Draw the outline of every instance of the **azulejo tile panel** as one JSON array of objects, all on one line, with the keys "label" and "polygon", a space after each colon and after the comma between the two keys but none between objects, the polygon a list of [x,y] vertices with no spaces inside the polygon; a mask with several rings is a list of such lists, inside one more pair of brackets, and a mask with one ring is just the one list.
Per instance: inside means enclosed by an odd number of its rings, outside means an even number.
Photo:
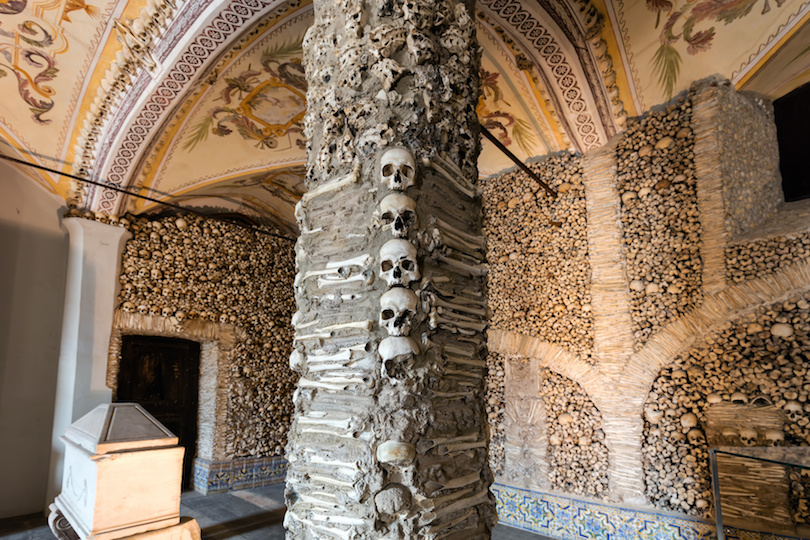
[{"label": "azulejo tile panel", "polygon": [[227,461],[213,461],[200,458],[196,458],[194,464],[194,490],[203,494],[211,494],[263,486],[283,482],[286,476],[287,462],[282,456],[259,458],[246,458]]},{"label": "azulejo tile panel", "polygon": [[[563,540],[710,540],[716,538],[716,530],[713,524],[687,518],[628,509],[552,495],[494,483],[491,489],[496,498],[498,515],[500,523]],[[726,527],[726,540],[798,540],[792,537],[781,536]]]}]

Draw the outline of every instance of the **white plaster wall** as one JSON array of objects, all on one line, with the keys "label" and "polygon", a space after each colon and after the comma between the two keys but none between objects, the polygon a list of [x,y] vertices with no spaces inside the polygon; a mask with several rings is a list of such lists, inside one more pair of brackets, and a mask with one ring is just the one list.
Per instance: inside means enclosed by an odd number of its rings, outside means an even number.
[{"label": "white plaster wall", "polygon": [[60,200],[10,166],[0,163],[0,280],[0,518],[43,511],[51,444],[51,432],[65,288],[68,242],[66,233],[60,226]]}]

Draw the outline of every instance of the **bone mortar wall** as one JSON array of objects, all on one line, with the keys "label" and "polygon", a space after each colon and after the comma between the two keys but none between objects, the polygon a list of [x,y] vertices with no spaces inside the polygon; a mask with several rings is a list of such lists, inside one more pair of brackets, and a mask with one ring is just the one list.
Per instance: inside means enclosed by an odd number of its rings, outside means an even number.
[{"label": "bone mortar wall", "polygon": [[289,363],[302,374],[294,397],[295,415],[289,441],[285,523],[288,539],[331,538],[489,538],[495,516],[488,469],[484,400],[486,293],[480,193],[477,185],[478,123],[475,114],[479,49],[474,38],[473,2],[408,0],[403,3],[354,0],[334,2],[315,2],[316,20],[303,40],[307,80],[308,189],[295,211],[302,232],[297,245],[295,348]]},{"label": "bone mortar wall", "polygon": [[[528,359],[516,357],[507,358],[502,354],[490,352],[488,358],[488,405],[490,428],[490,463],[499,482],[514,486],[538,490],[553,490],[579,496],[604,497],[608,494],[608,454],[600,411],[579,384],[547,368],[537,369]],[[536,370],[537,384],[533,392],[515,391],[505,386],[510,384],[505,377],[505,364],[509,360],[512,369]],[[527,374],[518,377],[522,382],[534,376]]]},{"label": "bone mortar wall", "polygon": [[[123,313],[138,313],[155,319],[154,330],[161,329],[160,335],[172,335],[172,329],[180,336],[198,320],[236,327],[240,336],[229,352],[228,374],[220,380],[228,380],[225,454],[227,458],[282,455],[292,414],[291,395],[298,376],[288,368],[287,361],[292,343],[292,329],[289,323],[293,308],[293,244],[287,240],[252,232],[238,226],[194,216],[175,218],[121,220],[134,233],[123,253],[119,307]],[[203,379],[215,381],[216,376]]]},{"label": "bone mortar wall", "polygon": [[799,232],[797,233],[750,241],[728,246],[725,251],[726,257],[726,276],[728,280],[737,283],[770,274],[782,268],[799,259],[807,258],[810,254],[810,232]]},{"label": "bone mortar wall", "polygon": [[492,310],[491,327],[538,337],[566,348],[587,360],[591,358],[594,331],[590,291],[591,271],[588,259],[585,200],[580,157],[570,154],[559,154],[528,166],[558,193],[558,197],[552,201],[534,180],[520,170],[487,179],[483,184],[485,219],[484,223],[490,269],[489,284],[489,305]]},{"label": "bone mortar wall", "polygon": [[[768,446],[772,445],[805,446],[810,442],[810,374],[807,363],[810,349],[810,293],[804,293],[748,312],[719,327],[661,371],[652,386],[644,407],[645,425],[642,446],[647,495],[651,503],[657,507],[705,517],[711,517],[711,481],[708,466],[708,446]],[[806,509],[808,501],[801,503],[797,494],[793,501],[794,515],[806,522],[808,515],[794,512],[800,506]]]},{"label": "bone mortar wall", "polygon": [[549,450],[548,448],[549,476],[551,488],[573,494],[597,497],[606,496],[608,488],[608,452],[600,413],[592,401],[579,384],[544,367],[540,373],[541,382],[540,395],[546,406],[548,425]]},{"label": "bone mortar wall", "polygon": [[677,103],[663,110],[650,112],[645,116],[628,122],[627,129],[617,144],[617,181],[621,204],[621,220],[628,281],[630,289],[635,349],[639,350],[651,335],[698,304],[702,298],[702,264],[699,250],[701,238],[694,161],[694,137],[691,124],[692,117],[691,94],[678,99]]},{"label": "bone mortar wall", "polygon": [[505,389],[505,359],[504,355],[490,351],[487,356],[487,376],[486,407],[490,429],[489,450],[489,465],[494,475],[498,476],[504,473],[505,457],[504,449],[505,439],[504,417],[506,404]]},{"label": "bone mortar wall", "polygon": [[714,92],[717,102],[717,113],[715,117],[718,135],[718,147],[721,157],[721,171],[726,227],[729,238],[734,239],[771,217],[776,211],[783,199],[779,166],[779,152],[772,106],[767,100],[752,98],[736,92],[730,87]]}]

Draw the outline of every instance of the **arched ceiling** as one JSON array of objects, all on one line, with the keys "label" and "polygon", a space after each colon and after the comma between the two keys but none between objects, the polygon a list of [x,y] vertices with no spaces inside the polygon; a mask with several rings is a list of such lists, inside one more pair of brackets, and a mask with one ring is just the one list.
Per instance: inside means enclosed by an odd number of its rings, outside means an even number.
[{"label": "arched ceiling", "polygon": [[[302,194],[305,156],[302,123],[306,92],[300,42],[313,17],[311,3],[294,0],[216,0],[209,2],[165,0],[0,0],[0,89],[5,97],[0,107],[0,131],[5,153],[66,172],[98,178],[175,203],[244,214],[294,231],[293,206]],[[583,152],[600,146],[623,128],[626,119],[664,102],[700,78],[719,73],[738,86],[775,99],[810,79],[810,0],[478,0],[477,35],[482,48],[482,95],[477,109],[482,123],[522,160],[566,150]],[[152,212],[157,205],[25,168],[31,178],[79,207],[110,214]],[[483,177],[511,167],[512,163],[485,141],[478,167]]]}]

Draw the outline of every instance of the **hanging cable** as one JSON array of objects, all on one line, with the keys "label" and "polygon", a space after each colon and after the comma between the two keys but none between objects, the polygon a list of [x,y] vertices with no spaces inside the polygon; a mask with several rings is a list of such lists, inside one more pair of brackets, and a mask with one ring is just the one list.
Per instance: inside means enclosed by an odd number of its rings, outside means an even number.
[{"label": "hanging cable", "polygon": [[491,142],[505,155],[519,167],[524,172],[528,175],[544,189],[550,195],[552,199],[556,199],[557,193],[544,182],[519,159],[510,151],[489,131],[481,124],[481,133]]},{"label": "hanging cable", "polygon": [[142,199],[184,212],[250,230],[262,234],[294,242],[297,241],[295,239],[267,231],[235,221],[223,219],[216,216],[212,216],[192,208],[182,206],[137,193],[133,193],[110,182],[100,182],[84,178],[47,167],[2,154],[0,154],[0,158],[12,162],[76,180],[115,191],[123,194]]}]

